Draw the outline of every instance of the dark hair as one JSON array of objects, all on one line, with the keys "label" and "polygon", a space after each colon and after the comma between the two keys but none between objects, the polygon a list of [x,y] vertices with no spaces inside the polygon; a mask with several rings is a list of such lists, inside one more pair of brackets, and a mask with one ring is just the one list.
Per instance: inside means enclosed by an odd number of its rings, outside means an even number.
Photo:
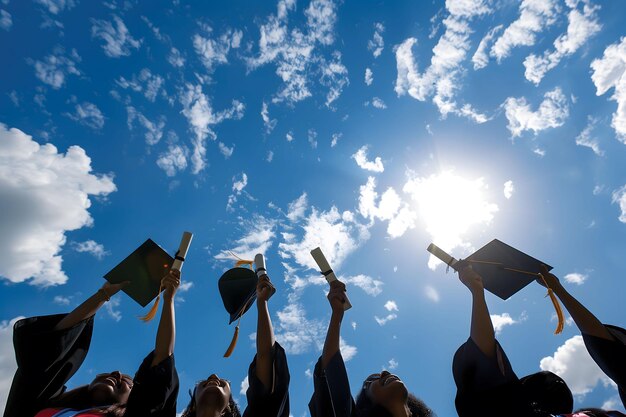
[{"label": "dark hair", "polygon": [[89,385],[84,385],[68,391],[62,394],[48,403],[47,406],[52,407],[69,408],[77,410],[82,410],[90,408],[99,408],[104,412],[106,417],[123,417],[126,410],[126,404],[119,403],[113,404],[94,404],[88,389]]},{"label": "dark hair", "polygon": [[[181,417],[196,417],[195,398],[195,388],[193,391],[189,390],[190,401],[184,411],[182,412]],[[231,394],[229,398],[228,410],[222,415],[225,417],[241,417],[240,411]]]},{"label": "dark hair", "polygon": [[[385,408],[377,404],[374,404],[368,395],[365,386],[359,393],[356,400],[356,415],[359,417],[392,417],[392,414]],[[420,399],[418,399],[415,395],[408,393],[407,405],[411,413],[411,417],[436,417],[435,413]]]}]

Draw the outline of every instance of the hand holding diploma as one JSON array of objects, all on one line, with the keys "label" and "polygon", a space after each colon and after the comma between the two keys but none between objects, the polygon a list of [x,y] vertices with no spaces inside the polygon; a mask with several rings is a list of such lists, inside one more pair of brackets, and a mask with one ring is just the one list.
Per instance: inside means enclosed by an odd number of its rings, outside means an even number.
[{"label": "hand holding diploma", "polygon": [[[330,266],[319,246],[310,252],[317,264],[320,269],[320,273],[325,276],[328,283],[331,284],[331,292],[333,288],[332,283],[338,280],[334,272]],[[344,310],[349,310],[352,306],[345,292],[345,286],[343,283],[339,283],[343,286],[343,306]]]}]

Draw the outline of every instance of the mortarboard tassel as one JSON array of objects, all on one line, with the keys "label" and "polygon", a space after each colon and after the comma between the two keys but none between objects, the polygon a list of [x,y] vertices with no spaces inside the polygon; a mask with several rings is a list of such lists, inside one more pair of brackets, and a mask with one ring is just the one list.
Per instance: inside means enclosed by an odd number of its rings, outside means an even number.
[{"label": "mortarboard tassel", "polygon": [[158,310],[162,288],[163,287],[159,287],[159,292],[152,307],[151,308],[145,316],[140,316],[139,319],[145,322],[149,322],[150,321],[155,317]]},{"label": "mortarboard tassel", "polygon": [[544,283],[548,291],[547,296],[549,296],[553,304],[557,314],[558,322],[557,327],[554,333],[556,335],[560,334],[563,330],[564,326],[564,317],[562,309],[552,289],[548,285],[542,274],[538,274]]},{"label": "mortarboard tassel", "polygon": [[239,323],[235,326],[235,331],[233,337],[229,346],[227,350],[224,355],[225,359],[226,358],[230,357],[234,350],[236,346],[238,340],[239,330]]}]

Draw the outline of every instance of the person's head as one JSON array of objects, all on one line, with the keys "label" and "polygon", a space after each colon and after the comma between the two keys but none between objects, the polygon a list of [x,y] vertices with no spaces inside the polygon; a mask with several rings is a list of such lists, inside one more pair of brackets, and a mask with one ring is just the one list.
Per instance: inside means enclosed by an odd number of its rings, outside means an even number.
[{"label": "person's head", "polygon": [[552,414],[567,414],[572,412],[573,406],[573,397],[571,391],[563,379],[551,372],[547,371],[541,371],[519,379],[532,408],[537,409]]},{"label": "person's head", "polygon": [[109,373],[98,374],[87,387],[87,391],[92,404],[97,405],[122,404],[126,404],[133,385],[133,379],[128,375],[123,374],[118,371],[114,371]]},{"label": "person's head", "polygon": [[377,416],[384,417],[391,416],[391,410],[404,406],[408,407],[412,417],[431,417],[435,414],[427,407],[425,403],[408,392],[407,388],[398,376],[392,374],[387,371],[373,374],[366,378],[356,400],[356,410],[359,417]]},{"label": "person's head", "polygon": [[190,391],[191,398],[189,404],[183,412],[181,417],[196,417],[198,410],[209,409],[216,410],[221,413],[224,417],[241,417],[240,412],[232,396],[230,382],[220,378],[216,374],[212,374],[205,380],[199,381],[192,392]]}]

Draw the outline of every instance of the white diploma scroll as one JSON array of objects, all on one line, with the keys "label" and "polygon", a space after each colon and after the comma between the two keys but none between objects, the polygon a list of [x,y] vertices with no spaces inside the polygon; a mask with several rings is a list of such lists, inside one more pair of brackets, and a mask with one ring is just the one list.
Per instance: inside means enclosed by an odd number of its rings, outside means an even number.
[{"label": "white diploma scroll", "polygon": [[255,272],[259,278],[262,276],[267,274],[266,266],[265,262],[264,255],[259,253],[259,254],[255,255],[254,261],[255,265]]},{"label": "white diploma scroll", "polygon": [[[315,261],[320,269],[320,272],[324,275],[326,279],[329,284],[337,279],[336,275],[330,266],[326,258],[323,253],[319,247],[317,247],[310,252]],[[349,310],[352,306],[346,294],[346,298],[344,302],[344,310]]]},{"label": "white diploma scroll", "polygon": [[179,247],[178,251],[176,253],[174,261],[171,269],[181,271],[184,262],[189,248],[193,237],[192,233],[185,231],[183,234]]},{"label": "white diploma scroll", "polygon": [[432,243],[428,246],[427,251],[455,270],[456,270],[455,266],[458,261],[453,257],[437,246]]}]

